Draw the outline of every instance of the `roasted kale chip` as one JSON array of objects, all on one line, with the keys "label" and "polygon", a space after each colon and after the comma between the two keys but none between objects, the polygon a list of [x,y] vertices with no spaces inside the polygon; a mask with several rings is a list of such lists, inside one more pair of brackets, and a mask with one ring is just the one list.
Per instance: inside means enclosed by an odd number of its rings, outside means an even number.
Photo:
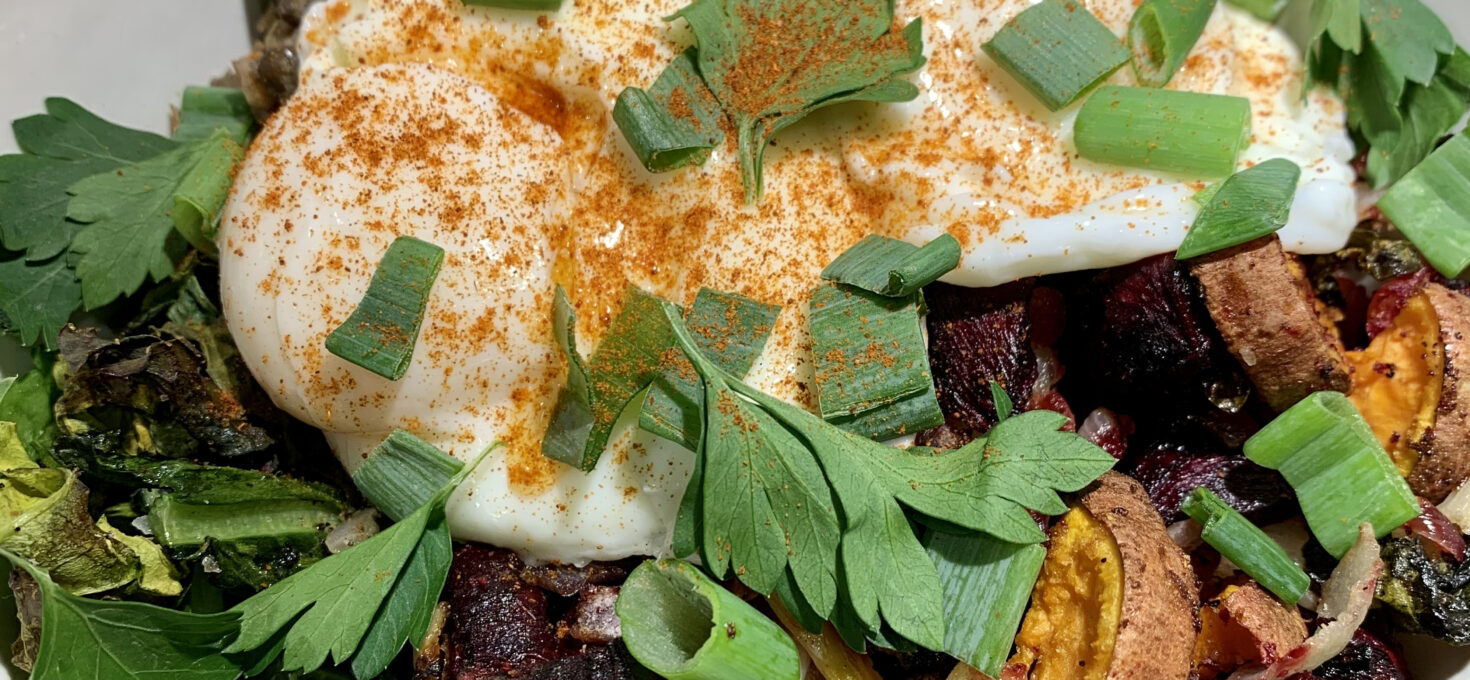
[{"label": "roasted kale chip", "polygon": [[1455,645],[1470,645],[1470,562],[1455,563],[1447,559],[1428,555],[1419,541],[1413,538],[1388,539],[1381,552],[1386,568],[1385,576],[1379,582],[1378,599],[1388,607],[1397,623],[1406,630],[1423,633]]}]

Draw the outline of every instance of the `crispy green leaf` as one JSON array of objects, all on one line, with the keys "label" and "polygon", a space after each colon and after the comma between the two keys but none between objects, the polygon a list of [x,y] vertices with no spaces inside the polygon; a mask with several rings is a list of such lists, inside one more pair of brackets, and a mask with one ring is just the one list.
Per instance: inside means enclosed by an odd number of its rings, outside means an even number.
[{"label": "crispy green leaf", "polygon": [[1289,160],[1276,157],[1239,172],[1226,179],[1202,209],[1176,252],[1176,259],[1188,259],[1232,247],[1277,232],[1287,223],[1300,176],[1300,167]]},{"label": "crispy green leaf", "polygon": [[1052,111],[1065,108],[1129,60],[1130,52],[1118,38],[1078,0],[1044,0],[1029,7],[1008,21],[983,47],[985,52]]},{"label": "crispy green leaf", "polygon": [[103,531],[126,546],[139,558],[140,572],[137,578],[137,589],[145,594],[161,597],[177,597],[183,593],[183,585],[179,580],[182,576],[178,569],[167,557],[158,543],[146,537],[129,535],[111,526],[105,516],[98,519],[97,525]]},{"label": "crispy green leaf", "polygon": [[1152,87],[1162,87],[1168,83],[1187,57],[1202,33],[1215,7],[1215,0],[1146,0],[1135,12],[1130,22],[1127,35],[1135,73],[1142,84]]},{"label": "crispy green leaf", "polygon": [[244,146],[248,144],[256,122],[242,90],[234,88],[189,86],[185,88],[179,109],[179,119],[172,136],[173,140],[188,141],[210,138],[216,130],[224,130],[237,145]]},{"label": "crispy green leaf", "polygon": [[875,234],[866,237],[840,255],[821,272],[822,278],[855,287],[888,297],[907,298],[958,266],[962,254],[958,241],[952,235],[944,234],[921,247]]},{"label": "crispy green leaf", "polygon": [[23,467],[4,470],[0,477],[0,510],[8,520],[0,526],[0,548],[21,556],[48,571],[62,588],[77,594],[100,593],[129,585],[141,575],[140,559],[131,549],[95,524],[88,510],[88,490],[71,470],[37,468],[31,463]]},{"label": "crispy green leaf", "polygon": [[[780,312],[780,306],[762,304],[740,295],[706,289],[701,289],[686,316],[686,322],[701,352],[722,369],[738,377],[744,376],[762,351]],[[692,449],[696,449],[702,426],[703,382],[686,357],[671,346],[662,373],[651,383],[640,413],[640,425],[643,429]]]},{"label": "crispy green leaf", "polygon": [[12,381],[7,389],[0,391],[0,421],[15,423],[19,440],[32,460],[39,460],[50,451],[57,434],[53,405],[59,393],[51,375],[52,361],[42,354],[37,354],[33,368]]},{"label": "crispy green leaf", "polygon": [[613,118],[645,168],[653,172],[664,172],[691,165],[702,165],[725,137],[720,125],[723,115],[719,103],[700,77],[694,62],[694,50],[688,50],[674,59],[647,91],[634,87],[626,88],[619,94],[613,112]]},{"label": "crispy green leaf", "polygon": [[542,455],[587,470],[594,469],[624,409],[665,369],[665,352],[672,344],[670,330],[663,318],[659,300],[629,285],[622,308],[589,361],[583,365],[575,343],[575,317],[564,293],[559,293],[554,320],[557,338],[569,363],[569,382],[559,399],[542,445]]},{"label": "crispy green leaf", "polygon": [[52,581],[43,569],[12,553],[0,549],[0,555],[30,574],[39,583],[43,599],[41,642],[31,677],[35,680],[235,680],[241,669],[221,652],[238,631],[238,613],[193,614],[136,602],[90,600],[72,595]]},{"label": "crispy green leaf", "polygon": [[[944,417],[933,394],[933,382],[915,296],[906,299],[882,297],[857,288],[827,283],[813,291],[811,302],[811,327],[815,368],[814,383],[822,417],[863,436],[882,439],[939,425]],[[903,408],[888,410],[896,403],[904,402]]]},{"label": "crispy green leaf", "polygon": [[1458,276],[1470,263],[1470,139],[1462,132],[1442,146],[1389,190],[1378,203],[1380,209],[1414,244],[1423,255],[1440,273],[1451,277]]},{"label": "crispy green leaf", "polygon": [[328,335],[325,345],[328,351],[389,380],[400,380],[408,370],[432,289],[444,258],[443,248],[410,236],[399,236],[389,247],[375,270],[364,298],[343,323]]},{"label": "crispy green leaf", "polygon": [[893,4],[887,0],[778,0],[767,2],[744,0],[697,0],[674,15],[686,19],[697,40],[697,70],[735,130],[747,202],[757,200],[762,195],[762,157],[768,143],[777,133],[816,109],[843,101],[907,101],[919,95],[916,86],[894,79],[923,65],[921,27],[917,20],[898,31],[893,30]]},{"label": "crispy green leaf", "polygon": [[75,266],[86,308],[93,309],[136,291],[147,279],[161,280],[174,270],[176,253],[171,252],[168,241],[175,230],[174,209],[186,182],[209,183],[189,178],[193,172],[198,177],[228,174],[230,169],[221,160],[221,149],[235,144],[222,132],[212,138],[192,142],[122,169],[100,173],[73,184],[68,190],[73,196],[67,208],[66,218],[88,225],[73,238],[70,251],[81,258]]}]

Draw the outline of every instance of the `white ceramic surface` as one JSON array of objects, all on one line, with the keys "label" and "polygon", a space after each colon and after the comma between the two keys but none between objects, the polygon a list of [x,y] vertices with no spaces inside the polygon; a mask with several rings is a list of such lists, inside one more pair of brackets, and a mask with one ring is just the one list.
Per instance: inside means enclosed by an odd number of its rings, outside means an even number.
[{"label": "white ceramic surface", "polygon": [[[45,96],[69,96],[109,120],[162,133],[167,130],[169,104],[176,102],[184,85],[203,84],[226,71],[231,60],[249,51],[244,3],[224,0],[134,0],[128,3],[105,0],[56,0],[52,1],[0,0],[0,63],[6,71],[0,84],[0,122],[39,112]],[[1470,649],[1456,649],[1425,639],[1405,638],[1406,656],[1418,680],[1470,680]],[[1470,0],[1424,0],[1444,17],[1462,43],[1470,46]],[[8,641],[13,638],[14,620],[8,597],[0,598],[0,659],[8,660]],[[15,151],[11,136],[0,131],[0,154]],[[10,680],[9,669],[0,666],[0,680]]]}]

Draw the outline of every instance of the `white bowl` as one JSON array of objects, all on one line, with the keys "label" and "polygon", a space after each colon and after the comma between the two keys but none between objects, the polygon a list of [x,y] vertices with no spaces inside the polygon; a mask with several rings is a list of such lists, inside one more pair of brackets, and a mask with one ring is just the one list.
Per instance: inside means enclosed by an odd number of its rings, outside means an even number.
[{"label": "white bowl", "polygon": [[[69,0],[62,2],[0,2],[0,63],[10,66],[0,89],[0,121],[8,121],[38,112],[45,96],[70,96],[110,121],[163,133],[167,131],[167,103],[176,102],[184,85],[204,83],[223,72],[231,60],[250,51],[243,3],[214,0],[142,0],[120,3],[103,0]],[[1425,638],[1404,638],[1407,660],[1417,680],[1470,680],[1470,648],[1453,648]],[[1465,0],[1424,0],[1447,21],[1462,45],[1470,45],[1470,3]],[[8,598],[0,598],[0,641],[13,640],[15,621]],[[16,151],[12,137],[0,132],[0,154]],[[8,664],[7,646],[0,645],[0,663]],[[0,680],[9,680],[13,675],[0,665]]]}]

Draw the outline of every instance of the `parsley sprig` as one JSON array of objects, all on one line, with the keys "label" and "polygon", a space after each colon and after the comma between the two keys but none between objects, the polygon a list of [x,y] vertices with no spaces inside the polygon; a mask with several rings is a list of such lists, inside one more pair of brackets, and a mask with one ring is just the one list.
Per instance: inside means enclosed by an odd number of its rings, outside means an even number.
[{"label": "parsley sprig", "polygon": [[695,521],[705,564],[719,578],[731,574],[760,593],[780,592],[802,600],[795,604],[829,620],[851,612],[871,639],[889,630],[909,641],[931,649],[943,648],[942,590],[934,567],[911,527],[907,508],[919,515],[1015,543],[1038,543],[1045,537],[1026,510],[1056,515],[1067,510],[1058,493],[1079,490],[1114,465],[1111,455],[1074,434],[1058,431],[1066,417],[1052,412],[1034,411],[1007,418],[982,439],[951,453],[892,448],[841,429],[804,410],[763,393],[728,374],[702,355],[676,307],[666,303],[663,311],[678,344],[705,382],[705,419],[693,484],[700,488]]},{"label": "parsley sprig", "polygon": [[1422,161],[1465,113],[1470,102],[1470,55],[1457,46],[1445,23],[1419,0],[1314,0],[1311,9],[1312,26],[1308,54],[1309,67],[1316,80],[1334,85],[1345,99],[1350,127],[1368,145],[1367,174],[1376,188],[1393,183]]},{"label": "parsley sprig", "polygon": [[[254,126],[246,111],[233,118],[223,114],[201,121],[195,111],[200,101],[185,96],[184,117],[194,121],[185,139],[171,139],[109,123],[67,99],[48,98],[45,113],[14,121],[13,132],[23,153],[0,156],[0,310],[13,325],[23,343],[54,349],[59,331],[78,308],[94,309],[135,292],[149,279],[157,281],[171,274],[190,244],[210,254],[215,219],[226,197],[234,167],[244,154],[238,137]],[[244,98],[238,91],[216,91],[209,103],[213,108],[222,99]]]},{"label": "parsley sprig", "polygon": [[734,131],[747,202],[762,196],[762,161],[765,148],[775,135],[815,110],[840,103],[856,101],[889,102],[910,101],[919,94],[915,85],[897,77],[923,66],[921,21],[915,20],[899,29],[894,24],[892,0],[697,0],[670,17],[687,19],[698,46],[677,58],[647,91],[631,87],[620,93],[613,117],[648,170],[658,172],[703,162],[726,137],[721,118]]}]

